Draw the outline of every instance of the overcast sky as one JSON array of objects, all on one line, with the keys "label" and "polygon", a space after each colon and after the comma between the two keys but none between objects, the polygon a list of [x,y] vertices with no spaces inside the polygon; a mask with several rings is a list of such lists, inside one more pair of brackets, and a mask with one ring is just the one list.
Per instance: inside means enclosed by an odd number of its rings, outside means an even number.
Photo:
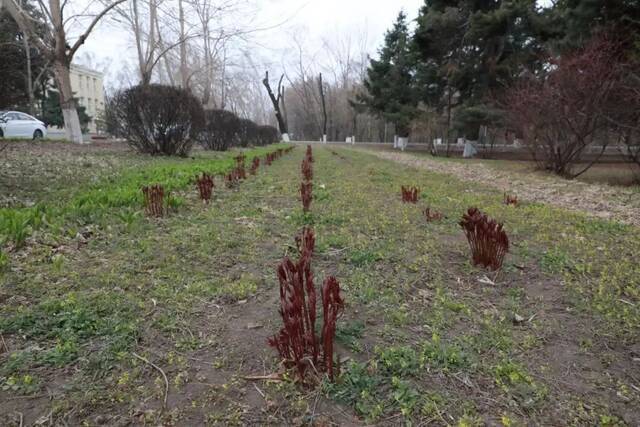
[{"label": "overcast sky", "polygon": [[[370,53],[373,54],[382,41],[384,33],[390,27],[401,9],[407,13],[410,19],[414,19],[424,0],[253,0],[256,13],[253,22],[262,28],[266,28],[283,23],[275,28],[254,34],[248,46],[257,62],[261,64],[268,60],[281,64],[291,49],[291,37],[294,36],[310,50],[321,51],[322,38],[328,38],[351,31],[359,34],[366,33]],[[104,71],[106,75],[106,86],[113,86],[127,61],[132,64],[135,59],[135,51],[130,38],[124,31],[107,24],[101,24],[79,52],[78,61],[87,65],[87,54],[91,56],[95,67]]]}]

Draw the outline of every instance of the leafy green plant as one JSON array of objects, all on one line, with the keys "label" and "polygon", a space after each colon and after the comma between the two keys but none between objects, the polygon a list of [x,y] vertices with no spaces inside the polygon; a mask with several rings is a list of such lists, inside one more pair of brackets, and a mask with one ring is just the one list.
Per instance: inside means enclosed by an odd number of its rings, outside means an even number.
[{"label": "leafy green plant", "polygon": [[351,322],[346,323],[342,323],[337,329],[336,334],[336,340],[347,347],[353,351],[361,351],[361,347],[358,339],[363,338],[365,326],[364,322],[356,320]]},{"label": "leafy green plant", "polygon": [[358,414],[365,417],[367,421],[376,421],[384,412],[384,401],[379,395],[381,389],[382,381],[381,377],[375,374],[374,370],[361,363],[351,362],[346,366],[341,375],[339,380],[334,383],[327,381],[323,382],[323,389],[332,398],[341,403],[352,406]]},{"label": "leafy green plant", "polygon": [[6,378],[0,377],[0,388],[4,391],[8,391],[20,393],[25,394],[30,394],[36,392],[39,388],[39,382],[32,375],[28,374],[22,375],[12,375]]},{"label": "leafy green plant", "polygon": [[532,408],[546,397],[547,391],[545,387],[540,386],[534,382],[533,378],[519,365],[511,361],[502,361],[493,368],[496,384],[500,386],[503,390],[515,399],[519,404],[525,408]]},{"label": "leafy green plant", "polygon": [[442,343],[440,336],[434,333],[431,340],[427,341],[422,345],[421,360],[421,366],[428,365],[441,369],[444,371],[448,371],[454,368],[460,368],[470,365],[467,356],[458,345]]},{"label": "leafy green plant", "polygon": [[376,348],[377,361],[382,372],[386,372],[392,375],[396,375],[402,377],[416,374],[420,366],[420,358],[417,352],[409,346],[392,346],[390,347],[380,348]]}]

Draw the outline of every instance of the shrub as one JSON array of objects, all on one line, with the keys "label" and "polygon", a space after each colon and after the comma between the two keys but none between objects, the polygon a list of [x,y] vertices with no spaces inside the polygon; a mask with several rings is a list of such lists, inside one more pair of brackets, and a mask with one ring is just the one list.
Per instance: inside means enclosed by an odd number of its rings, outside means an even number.
[{"label": "shrub", "polygon": [[204,123],[204,115],[199,100],[188,91],[180,88],[156,84],[152,84],[148,86],[137,86],[118,92],[109,102],[107,109],[108,122],[114,133],[127,139],[128,144],[141,153],[186,156],[198,137]]},{"label": "shrub", "polygon": [[278,142],[280,138],[279,131],[275,127],[271,126],[259,126],[257,129],[257,139],[259,145],[266,145]]},{"label": "shrub", "polygon": [[152,186],[148,186],[142,187],[142,191],[144,196],[144,203],[145,211],[148,216],[157,217],[162,217],[164,214],[164,198],[165,194],[164,189],[161,185],[154,185]]},{"label": "shrub", "polygon": [[245,147],[252,145],[258,145],[259,128],[257,124],[252,121],[248,119],[239,119],[239,132],[238,137],[240,146]]},{"label": "shrub", "polygon": [[307,145],[306,152],[306,156],[309,161],[312,162],[314,161],[312,151],[312,147],[309,145]]},{"label": "shrub", "polygon": [[409,187],[401,186],[402,200],[403,202],[408,203],[417,203],[420,190],[416,187]]},{"label": "shrub", "polygon": [[234,145],[239,136],[241,128],[241,121],[234,113],[224,110],[208,110],[204,112],[205,124],[199,136],[199,143],[206,149],[221,151],[225,151],[230,147]]},{"label": "shrub", "polygon": [[474,265],[481,265],[492,270],[498,270],[502,266],[504,258],[509,249],[509,241],[506,233],[503,229],[502,224],[498,224],[495,220],[490,219],[476,208],[470,208],[467,213],[463,215],[462,221],[458,224],[462,227],[467,238],[472,252],[472,257]]},{"label": "shrub", "polygon": [[312,182],[302,182],[300,188],[301,199],[303,207],[303,212],[308,213],[310,210],[311,202],[313,198],[312,193]]},{"label": "shrub", "polygon": [[196,177],[197,181],[197,187],[199,191],[199,195],[201,200],[205,201],[205,203],[209,203],[211,199],[212,195],[212,190],[214,187],[214,183],[213,179],[209,174],[203,173],[201,177]]},{"label": "shrub", "polygon": [[[552,65],[545,77],[527,77],[511,88],[504,101],[508,124],[522,135],[525,144],[541,167],[568,178],[574,178],[588,170],[603,154],[609,142],[609,133],[611,126],[608,113],[612,105],[620,102],[616,99],[616,88],[619,87],[625,73],[620,60],[620,50],[618,45],[605,37],[598,37],[587,44],[585,48],[558,58],[548,58]],[[592,161],[576,170],[587,148],[596,142],[601,146]]]}]

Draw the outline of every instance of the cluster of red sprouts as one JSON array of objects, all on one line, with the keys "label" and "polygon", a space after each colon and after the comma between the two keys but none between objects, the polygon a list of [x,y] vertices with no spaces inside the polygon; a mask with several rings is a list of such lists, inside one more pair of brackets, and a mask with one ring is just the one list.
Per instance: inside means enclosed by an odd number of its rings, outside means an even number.
[{"label": "cluster of red sprouts", "polygon": [[313,177],[313,169],[312,165],[313,161],[312,147],[307,145],[307,150],[301,166],[302,175],[303,179],[300,186],[300,194],[304,213],[308,213],[310,211],[311,203],[313,199],[312,191],[313,187],[312,181]]},{"label": "cluster of red sprouts", "polygon": [[254,157],[249,171],[251,175],[256,175],[257,173],[257,171],[260,165],[260,158],[258,157]]},{"label": "cluster of red sprouts", "polygon": [[161,217],[165,214],[164,204],[164,200],[165,192],[163,186],[156,184],[157,185],[146,186],[142,187],[142,191],[144,196],[144,206],[146,215],[152,217]]},{"label": "cluster of red sprouts", "polygon": [[308,181],[308,182],[312,181],[313,177],[313,172],[312,163],[307,156],[302,160],[301,168],[303,179],[304,181]]},{"label": "cluster of red sprouts", "polygon": [[508,194],[505,191],[504,196],[504,204],[507,205],[518,206],[519,203],[518,200],[517,196]]},{"label": "cluster of red sprouts", "polygon": [[406,203],[417,203],[420,190],[420,189],[414,186],[401,186],[402,201]]},{"label": "cluster of red sprouts", "polygon": [[208,204],[212,197],[212,191],[215,186],[214,184],[213,177],[207,173],[203,173],[202,176],[196,176],[196,182],[199,193],[199,198]]},{"label": "cluster of red sprouts", "polygon": [[309,161],[313,163],[314,161],[312,151],[312,147],[309,145],[308,144],[306,151],[306,157]]},{"label": "cluster of red sprouts", "polygon": [[428,206],[423,212],[427,222],[432,222],[441,220],[444,216],[442,213],[432,209]]},{"label": "cluster of red sprouts", "polygon": [[285,366],[297,370],[300,379],[303,383],[310,365],[315,372],[322,368],[319,364],[321,346],[323,367],[332,381],[334,377],[334,353],[333,344],[335,340],[336,323],[344,308],[344,302],[340,295],[340,285],[334,276],[327,277],[322,286],[323,324],[320,338],[316,335],[315,328],[317,313],[316,305],[317,299],[311,262],[315,244],[315,237],[312,229],[306,226],[296,239],[300,252],[300,258],[296,263],[286,256],[277,269],[277,273],[280,286],[280,314],[284,325],[279,332],[268,340],[269,345],[276,348]]},{"label": "cluster of red sprouts", "polygon": [[476,208],[471,208],[463,216],[462,221],[458,224],[462,227],[470,246],[474,265],[481,265],[494,271],[500,269],[503,263],[505,256],[509,249],[509,241],[506,233],[502,225],[491,219]]}]

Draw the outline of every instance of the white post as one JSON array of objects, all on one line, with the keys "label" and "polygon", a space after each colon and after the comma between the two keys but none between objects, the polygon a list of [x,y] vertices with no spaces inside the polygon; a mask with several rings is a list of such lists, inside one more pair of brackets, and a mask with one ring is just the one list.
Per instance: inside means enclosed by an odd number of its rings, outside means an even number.
[{"label": "white post", "polygon": [[399,137],[398,140],[398,144],[402,151],[404,151],[408,144],[408,137]]}]

